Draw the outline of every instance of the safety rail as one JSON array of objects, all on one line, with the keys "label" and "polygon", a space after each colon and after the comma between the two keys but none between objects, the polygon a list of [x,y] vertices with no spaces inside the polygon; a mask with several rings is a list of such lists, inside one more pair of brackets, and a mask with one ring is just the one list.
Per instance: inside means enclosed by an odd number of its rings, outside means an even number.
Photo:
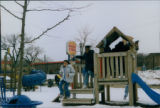
[{"label": "safety rail", "polygon": [[[130,105],[133,105],[133,101],[134,103],[136,99],[137,98],[134,92],[134,88],[137,88],[133,86],[131,79],[131,75],[132,73],[136,73],[136,52],[129,50],[130,51],[122,52],[113,52],[97,54],[94,55],[94,83],[95,99],[97,104],[99,101],[99,91],[101,87],[104,91],[101,97],[103,101],[108,100],[106,101],[110,101],[110,86],[114,84],[121,84],[125,85],[127,84],[129,85],[129,89],[130,93],[129,92],[130,101]],[[107,93],[106,98],[105,100],[105,93]]]},{"label": "safety rail", "polygon": [[[78,89],[83,87],[83,78],[84,80],[83,75],[82,69],[86,66],[83,64],[76,64],[74,65],[73,66],[75,70],[75,74],[73,82],[73,87],[74,89]],[[90,89],[93,85],[92,86],[93,82],[89,76],[89,82],[88,86]]]}]

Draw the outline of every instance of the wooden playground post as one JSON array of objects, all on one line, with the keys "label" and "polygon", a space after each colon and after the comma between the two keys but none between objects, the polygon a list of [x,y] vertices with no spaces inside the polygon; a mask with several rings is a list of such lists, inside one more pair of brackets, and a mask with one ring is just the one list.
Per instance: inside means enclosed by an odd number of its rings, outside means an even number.
[{"label": "wooden playground post", "polygon": [[[102,71],[101,78],[105,79],[106,74],[105,65],[106,64],[105,61],[105,57],[102,57],[101,63],[102,69]],[[106,96],[105,91],[105,85],[103,85],[103,88],[102,88],[104,92],[101,93],[101,100],[104,104],[105,102],[105,94]]]},{"label": "wooden playground post", "polygon": [[[78,70],[77,66],[73,65],[75,66],[73,66],[75,70],[75,74],[72,85],[73,85],[73,88],[71,89],[76,89],[77,87],[77,77],[78,79],[77,74],[78,74],[77,70]],[[76,98],[76,94],[74,92],[73,97],[74,98]]]},{"label": "wooden playground post", "polygon": [[135,87],[132,82],[132,77],[131,77],[133,70],[133,62],[134,62],[132,58],[132,57],[131,53],[132,54],[129,50],[127,55],[128,59],[128,75],[129,89],[129,105],[132,106],[135,104],[135,93],[134,89]]},{"label": "wooden playground post", "polygon": [[75,73],[73,84],[73,88],[76,89],[77,87],[77,83],[78,85],[77,81],[77,77],[78,79],[77,74],[78,74],[77,70],[77,66],[74,65]]},{"label": "wooden playground post", "polygon": [[[109,61],[109,57],[107,57],[107,79],[110,79],[110,74]],[[105,86],[108,87],[106,89],[107,97],[107,101],[110,101],[110,85]]]},{"label": "wooden playground post", "polygon": [[80,88],[82,88],[82,84],[83,86],[82,81],[82,65],[80,65],[79,68],[79,77],[80,85],[79,83]]},{"label": "wooden playground post", "polygon": [[110,85],[106,85],[106,89],[107,97],[107,101],[110,101]]},{"label": "wooden playground post", "polygon": [[99,91],[98,78],[99,74],[98,76],[98,65],[100,64],[97,64],[98,58],[98,54],[94,54],[94,90],[95,94],[94,92],[95,96],[94,94],[95,98],[95,103],[98,104],[99,102]]},{"label": "wooden playground post", "polygon": [[[133,51],[133,56],[132,57],[133,61],[132,66],[133,64],[132,68],[133,66],[133,72],[136,73],[137,73],[137,58],[136,51]],[[134,94],[133,92],[134,98],[134,105],[138,99],[137,86],[137,84],[133,84],[133,90]]]}]

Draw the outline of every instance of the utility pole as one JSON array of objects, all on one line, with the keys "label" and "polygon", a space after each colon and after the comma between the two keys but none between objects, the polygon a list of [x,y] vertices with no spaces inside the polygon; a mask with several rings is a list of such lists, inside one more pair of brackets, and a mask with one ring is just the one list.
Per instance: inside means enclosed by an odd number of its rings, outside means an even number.
[{"label": "utility pole", "polygon": [[160,51],[160,31],[159,33],[159,53]]},{"label": "utility pole", "polygon": [[[83,53],[82,43],[79,44],[80,48],[80,54],[82,57]],[[82,59],[81,61],[81,66],[82,64]]]},{"label": "utility pole", "polygon": [[6,80],[7,70],[7,52],[5,52],[4,59],[4,80],[5,86],[6,88],[6,82],[7,84]]},{"label": "utility pole", "polygon": [[153,73],[154,71],[155,63],[155,59],[153,54],[153,65],[152,69],[153,67]]},{"label": "utility pole", "polygon": [[[1,6],[0,8],[0,44],[1,42]],[[1,72],[1,43],[0,45],[0,74]],[[1,0],[0,3],[1,5]]]},{"label": "utility pole", "polygon": [[44,55],[44,70],[47,74],[48,72],[48,66],[47,62],[46,55]]}]

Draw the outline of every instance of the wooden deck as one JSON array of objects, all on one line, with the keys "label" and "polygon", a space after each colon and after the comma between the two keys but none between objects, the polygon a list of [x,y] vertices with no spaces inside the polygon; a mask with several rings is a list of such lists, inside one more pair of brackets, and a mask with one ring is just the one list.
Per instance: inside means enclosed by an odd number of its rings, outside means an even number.
[{"label": "wooden deck", "polygon": [[63,99],[62,102],[64,105],[81,105],[79,104],[84,105],[90,105],[95,103],[94,99],[87,98],[83,98],[75,99],[69,98],[71,99]]},{"label": "wooden deck", "polygon": [[93,89],[73,89],[69,91],[72,93],[70,94],[93,94]]},{"label": "wooden deck", "polygon": [[[94,91],[93,88],[90,88],[86,89],[74,89],[70,90],[70,93],[73,94],[73,98],[65,99],[62,100],[63,105],[91,105],[95,103],[95,99],[93,98],[94,97]],[[88,94],[89,94],[93,95],[93,97],[92,98],[80,98],[76,97],[77,94],[84,94],[84,96],[85,97],[87,97],[85,95]]]}]

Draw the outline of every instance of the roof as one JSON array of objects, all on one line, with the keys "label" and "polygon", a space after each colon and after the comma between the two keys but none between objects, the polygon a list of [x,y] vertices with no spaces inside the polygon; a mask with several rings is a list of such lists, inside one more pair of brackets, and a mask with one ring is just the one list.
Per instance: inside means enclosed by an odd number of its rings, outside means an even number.
[{"label": "roof", "polygon": [[[56,61],[54,62],[43,62],[33,63],[30,65],[37,65],[50,64],[61,64],[65,62],[63,61]],[[76,61],[76,63],[81,63],[78,61]]]},{"label": "roof", "polygon": [[54,62],[44,62],[32,63],[32,65],[36,65],[47,64],[54,64],[63,63],[63,61],[56,61]]},{"label": "roof", "polygon": [[[5,64],[5,63],[4,59],[2,62],[1,60],[1,64]],[[7,61],[7,64],[11,64],[11,61]]]},{"label": "roof", "polygon": [[105,38],[107,41],[107,46],[109,46],[109,45],[120,37],[121,37],[125,40],[127,41],[132,45],[134,45],[134,42],[131,40],[134,39],[130,36],[126,35],[120,31],[117,27],[113,27],[108,33],[99,43],[96,47],[101,48],[103,45]]},{"label": "roof", "polygon": [[160,53],[151,53],[148,55],[160,56]]}]

